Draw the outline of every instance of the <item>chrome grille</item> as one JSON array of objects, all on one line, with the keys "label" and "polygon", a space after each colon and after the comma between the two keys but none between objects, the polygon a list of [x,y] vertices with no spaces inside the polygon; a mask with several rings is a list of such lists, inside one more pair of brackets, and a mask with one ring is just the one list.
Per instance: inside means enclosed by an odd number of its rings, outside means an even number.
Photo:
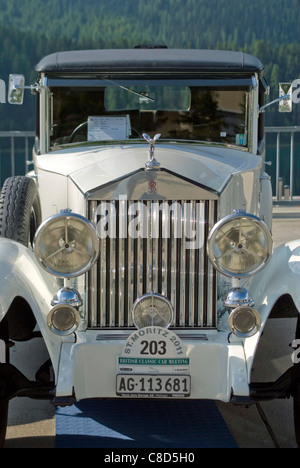
[{"label": "chrome grille", "polygon": [[[132,306],[135,300],[142,295],[153,291],[164,295],[170,299],[173,305],[175,314],[173,326],[181,328],[214,328],[216,324],[215,316],[216,304],[216,279],[215,272],[208,260],[206,249],[208,232],[216,221],[217,200],[200,201],[182,200],[164,202],[151,200],[137,201],[118,200],[109,202],[89,200],[89,217],[101,232],[99,260],[88,275],[88,328],[131,328],[133,324],[131,317]],[[104,213],[111,214],[109,223],[105,223]]]}]

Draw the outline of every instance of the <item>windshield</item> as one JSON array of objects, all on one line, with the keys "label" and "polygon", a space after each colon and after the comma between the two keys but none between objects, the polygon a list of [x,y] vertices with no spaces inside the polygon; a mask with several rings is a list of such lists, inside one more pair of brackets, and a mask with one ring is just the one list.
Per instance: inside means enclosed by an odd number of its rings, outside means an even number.
[{"label": "windshield", "polygon": [[161,79],[153,80],[130,79],[116,80],[106,78],[97,81],[95,86],[78,85],[68,80],[68,86],[59,79],[59,85],[50,87],[53,105],[53,122],[50,140],[50,145],[54,150],[55,146],[70,143],[104,141],[117,141],[141,139],[143,132],[153,136],[157,133],[161,133],[161,139],[200,141],[230,144],[248,147],[248,118],[249,86],[234,86],[228,79],[228,84],[223,81],[217,85],[208,86],[209,80],[205,80],[205,84],[200,80],[165,80]]}]

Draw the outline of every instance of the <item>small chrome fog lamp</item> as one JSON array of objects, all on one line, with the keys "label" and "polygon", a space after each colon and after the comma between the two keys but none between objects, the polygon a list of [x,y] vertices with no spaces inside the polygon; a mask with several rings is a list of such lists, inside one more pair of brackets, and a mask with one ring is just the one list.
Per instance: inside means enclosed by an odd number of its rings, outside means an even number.
[{"label": "small chrome fog lamp", "polygon": [[242,211],[238,211],[233,214],[226,217],[217,223],[212,229],[209,235],[207,247],[210,260],[216,269],[225,275],[239,278],[251,276],[263,269],[271,257],[273,242],[271,233],[268,227],[262,220],[255,216]]},{"label": "small chrome fog lamp", "polygon": [[52,308],[48,315],[47,322],[48,326],[53,333],[63,336],[72,334],[77,328],[79,324],[80,320],[79,315],[76,309],[70,305],[64,304],[58,304]]},{"label": "small chrome fog lamp", "polygon": [[260,316],[256,310],[251,307],[247,306],[240,306],[233,310],[230,314],[228,320],[228,324],[230,329],[232,333],[239,337],[243,338],[247,338],[257,333],[261,325],[261,320]]},{"label": "small chrome fog lamp", "polygon": [[79,293],[73,288],[67,287],[63,287],[55,294],[51,302],[51,305],[54,306],[60,304],[69,305],[76,308],[82,306],[83,302],[81,297]]},{"label": "small chrome fog lamp", "polygon": [[169,300],[165,297],[159,294],[155,293],[150,293],[144,295],[136,300],[133,306],[132,315],[134,324],[138,328],[142,328],[148,326],[157,326],[161,327],[168,328],[172,322],[173,318],[173,308]]},{"label": "small chrome fog lamp", "polygon": [[229,308],[235,308],[242,305],[252,307],[254,306],[254,302],[245,288],[240,287],[237,287],[230,289],[224,301],[224,305]]},{"label": "small chrome fog lamp", "polygon": [[42,223],[38,229],[34,241],[34,251],[37,258],[45,270],[52,274],[60,277],[69,278],[79,276],[89,270],[96,260],[98,255],[99,247],[99,240],[95,228],[91,222],[85,218],[77,214],[73,214],[70,210],[63,210],[58,214],[51,217]]}]

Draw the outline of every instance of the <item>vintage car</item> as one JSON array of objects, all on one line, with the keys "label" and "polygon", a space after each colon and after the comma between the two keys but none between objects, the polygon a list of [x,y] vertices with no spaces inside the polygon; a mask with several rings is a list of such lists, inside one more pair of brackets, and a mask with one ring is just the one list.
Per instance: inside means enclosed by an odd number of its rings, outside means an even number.
[{"label": "vintage car", "polygon": [[[261,400],[294,397],[296,439],[300,442],[300,365],[292,361],[285,374],[271,382],[252,382],[251,372],[258,344],[268,318],[288,311],[298,317],[300,305],[299,279],[300,243],[295,242],[281,246],[273,252],[272,231],[272,194],[270,178],[265,172],[264,123],[265,96],[268,88],[260,60],[244,53],[230,51],[174,50],[163,47],[140,47],[129,50],[97,50],[61,52],[44,57],[36,66],[37,78],[33,85],[25,86],[23,76],[10,75],[8,102],[21,104],[25,87],[36,94],[36,135],[33,151],[34,169],[26,175],[7,178],[2,188],[0,202],[0,439],[4,442],[8,401],[16,396],[50,399],[58,406],[71,405],[83,399],[163,398],[206,399],[249,405]],[[10,346],[38,335],[43,337],[50,359],[37,370],[35,381],[31,381],[9,361]],[[299,319],[295,337],[300,338]]]}]

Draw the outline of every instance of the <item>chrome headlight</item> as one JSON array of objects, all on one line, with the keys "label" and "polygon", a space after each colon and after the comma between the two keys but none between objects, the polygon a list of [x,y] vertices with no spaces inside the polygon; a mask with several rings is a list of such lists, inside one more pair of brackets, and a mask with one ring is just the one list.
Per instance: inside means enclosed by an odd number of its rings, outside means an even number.
[{"label": "chrome headlight", "polygon": [[38,229],[34,241],[34,251],[38,260],[45,269],[52,274],[58,276],[68,278],[79,276],[89,270],[97,258],[99,249],[99,241],[94,227],[90,221],[83,217],[68,210],[69,211],[63,211],[45,221]]},{"label": "chrome headlight", "polygon": [[225,275],[238,278],[250,276],[261,270],[267,263],[271,256],[273,242],[271,232],[266,224],[256,216],[240,211],[226,217],[217,223],[210,232],[208,240],[208,255],[215,268]]},{"label": "chrome headlight", "polygon": [[134,324],[138,328],[142,328],[148,326],[157,326],[166,328],[169,327],[173,319],[173,308],[169,300],[165,297],[159,294],[155,293],[146,294],[136,300],[133,306],[132,315]]},{"label": "chrome headlight", "polygon": [[72,334],[78,327],[80,322],[80,318],[77,310],[73,307],[67,304],[58,304],[50,311],[47,318],[47,322],[48,326],[53,333],[64,336]]},{"label": "chrome headlight", "polygon": [[256,310],[251,307],[245,306],[240,306],[233,310],[229,316],[228,320],[228,324],[230,329],[232,333],[239,337],[245,338],[250,337],[257,333],[261,325],[261,320],[260,316]]}]

